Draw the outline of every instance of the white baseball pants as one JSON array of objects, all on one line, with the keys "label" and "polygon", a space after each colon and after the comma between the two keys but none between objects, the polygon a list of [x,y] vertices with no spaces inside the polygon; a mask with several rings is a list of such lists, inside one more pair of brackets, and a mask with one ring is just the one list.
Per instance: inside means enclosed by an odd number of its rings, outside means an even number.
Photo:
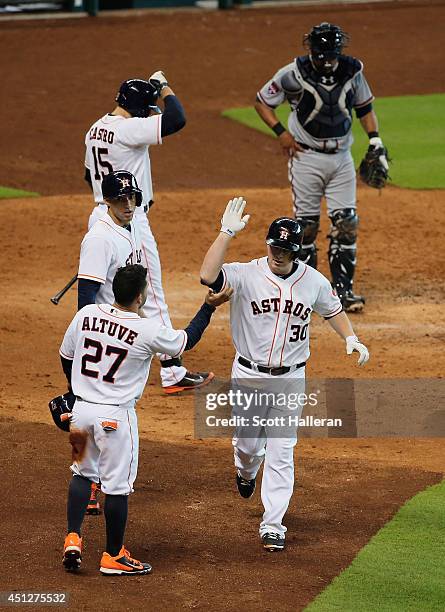
[{"label": "white baseball pants", "polygon": [[133,485],[137,475],[139,440],[135,402],[119,406],[105,405],[76,400],[70,425],[70,431],[78,430],[87,432],[88,436],[85,454],[81,461],[71,464],[71,470],[74,474],[85,477],[96,483],[101,482],[101,489],[105,494],[116,495],[128,495],[133,492]]},{"label": "white baseball pants", "polygon": [[[293,493],[294,481],[294,448],[297,442],[297,427],[280,428],[258,425],[257,427],[237,428],[233,440],[235,466],[243,478],[250,480],[256,477],[261,465],[264,461],[261,495],[264,511],[259,530],[260,537],[269,532],[277,533],[284,537],[287,529],[282,523]],[[289,374],[278,377],[253,371],[240,365],[235,358],[232,369],[232,379],[244,386],[250,380],[252,385],[255,380],[267,389],[267,379],[271,379],[274,391],[279,386],[283,393],[304,393],[305,368],[300,368]],[[290,414],[286,409],[269,407],[263,413],[268,419]],[[302,406],[292,412],[293,416],[301,416]]]}]

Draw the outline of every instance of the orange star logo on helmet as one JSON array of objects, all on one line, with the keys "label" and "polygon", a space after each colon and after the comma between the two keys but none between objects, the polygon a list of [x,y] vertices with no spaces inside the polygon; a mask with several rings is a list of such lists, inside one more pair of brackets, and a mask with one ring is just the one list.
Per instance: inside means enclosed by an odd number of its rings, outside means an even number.
[{"label": "orange star logo on helmet", "polygon": [[285,228],[281,228],[280,231],[280,239],[287,240],[289,236],[289,231]]},{"label": "orange star logo on helmet", "polygon": [[132,186],[130,184],[130,180],[128,179],[120,179],[121,181],[122,188],[128,187]]}]

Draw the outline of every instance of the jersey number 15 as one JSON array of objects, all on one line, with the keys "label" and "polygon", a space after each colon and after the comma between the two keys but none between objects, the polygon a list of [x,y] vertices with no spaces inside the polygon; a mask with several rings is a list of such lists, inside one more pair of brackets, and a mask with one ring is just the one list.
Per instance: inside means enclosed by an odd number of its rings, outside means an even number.
[{"label": "jersey number 15", "polygon": [[[100,180],[105,177],[106,174],[113,172],[113,167],[108,161],[103,158],[104,155],[108,155],[108,148],[101,147],[97,147],[93,146],[92,151],[94,160],[95,174],[94,176],[95,180]],[[99,166],[103,168],[109,171],[100,173]]]}]

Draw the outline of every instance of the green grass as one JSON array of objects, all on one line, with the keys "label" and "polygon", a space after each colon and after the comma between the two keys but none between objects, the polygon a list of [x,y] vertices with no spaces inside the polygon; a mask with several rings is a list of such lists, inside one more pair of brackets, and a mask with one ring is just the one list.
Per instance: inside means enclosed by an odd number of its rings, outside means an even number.
[{"label": "green grass", "polygon": [[41,195],[36,192],[31,192],[23,190],[6,187],[0,186],[0,199],[18,198],[31,197],[35,197]]},{"label": "green grass", "polygon": [[428,488],[407,502],[387,525],[379,531],[361,551],[349,567],[342,573],[310,604],[305,608],[305,612],[434,612],[444,611],[445,605],[445,481],[439,484]]},{"label": "green grass", "polygon": [[[393,183],[399,186],[418,189],[445,188],[445,94],[424,95],[380,98],[375,101],[374,105],[379,121],[380,133],[393,161],[390,167],[390,173]],[[227,117],[271,136],[275,137],[271,131],[261,120],[253,108],[229,109],[223,112],[223,116]],[[353,132],[355,140],[352,151],[357,166],[367,147],[368,140],[358,120],[354,117]],[[278,108],[278,115],[285,126],[290,108],[287,104]]]}]

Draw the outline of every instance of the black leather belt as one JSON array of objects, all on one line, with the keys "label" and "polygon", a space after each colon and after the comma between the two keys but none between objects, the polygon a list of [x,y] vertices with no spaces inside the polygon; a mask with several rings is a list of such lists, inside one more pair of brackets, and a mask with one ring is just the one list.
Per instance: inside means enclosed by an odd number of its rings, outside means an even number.
[{"label": "black leather belt", "polygon": [[319,153],[328,154],[335,154],[340,150],[338,149],[319,149],[311,147],[301,142],[297,142],[303,149],[307,150],[311,150]]},{"label": "black leather belt", "polygon": [[75,396],[76,400],[82,402],[94,404],[99,405],[111,406],[115,406],[117,407],[121,404],[113,404],[98,402],[93,402],[88,400],[84,400],[83,398],[79,396]]},{"label": "black leather belt", "polygon": [[238,356],[238,361],[241,365],[249,369],[263,373],[266,373],[275,376],[283,375],[300,368],[305,366],[306,362],[299,363],[294,366],[270,367],[255,364],[241,356]]}]

